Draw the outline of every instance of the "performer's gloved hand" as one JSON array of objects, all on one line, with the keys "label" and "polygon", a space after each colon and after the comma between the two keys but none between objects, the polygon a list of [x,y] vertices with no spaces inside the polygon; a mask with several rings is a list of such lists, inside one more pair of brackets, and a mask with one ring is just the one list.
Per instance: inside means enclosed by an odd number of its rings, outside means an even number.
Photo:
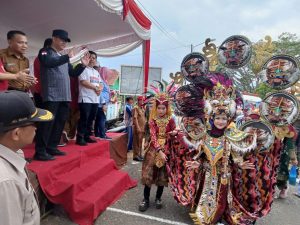
[{"label": "performer's gloved hand", "polygon": [[169,132],[168,134],[172,136],[176,136],[178,134],[178,130],[175,129],[175,130]]},{"label": "performer's gloved hand", "polygon": [[166,162],[168,158],[164,152],[160,150],[159,149],[159,154],[162,159],[164,159],[165,163]]},{"label": "performer's gloved hand", "polygon": [[199,168],[200,164],[198,161],[186,161],[185,164],[187,168],[195,169]]},{"label": "performer's gloved hand", "polygon": [[242,162],[241,162],[238,164],[241,169],[255,169],[255,165],[253,163],[249,162],[249,160],[246,161]]}]

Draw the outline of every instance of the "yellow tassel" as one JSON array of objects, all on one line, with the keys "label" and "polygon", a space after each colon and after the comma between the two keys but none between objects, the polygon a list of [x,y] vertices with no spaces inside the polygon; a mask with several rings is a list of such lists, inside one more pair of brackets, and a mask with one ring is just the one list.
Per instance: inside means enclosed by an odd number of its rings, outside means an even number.
[{"label": "yellow tassel", "polygon": [[239,224],[240,217],[242,216],[242,212],[240,213],[236,213],[233,217],[232,215],[232,219],[234,224]]},{"label": "yellow tassel", "polygon": [[194,223],[194,224],[198,225],[202,225],[202,224],[198,218],[199,217],[195,214],[197,213],[189,213],[190,216]]},{"label": "yellow tassel", "polygon": [[226,178],[221,178],[221,182],[223,185],[227,185],[228,183],[228,179]]}]

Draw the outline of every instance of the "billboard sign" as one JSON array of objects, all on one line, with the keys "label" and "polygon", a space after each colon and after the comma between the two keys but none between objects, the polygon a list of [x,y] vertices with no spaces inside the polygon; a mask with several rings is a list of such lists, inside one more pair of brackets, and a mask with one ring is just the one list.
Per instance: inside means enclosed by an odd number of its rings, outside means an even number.
[{"label": "billboard sign", "polygon": [[[139,95],[143,93],[144,91],[144,83],[143,68],[140,66],[133,66],[123,65],[121,66],[120,87],[120,94],[125,95]],[[150,67],[149,70],[149,76],[148,87],[154,80],[158,80],[161,81],[162,75],[162,68],[158,67]]]}]

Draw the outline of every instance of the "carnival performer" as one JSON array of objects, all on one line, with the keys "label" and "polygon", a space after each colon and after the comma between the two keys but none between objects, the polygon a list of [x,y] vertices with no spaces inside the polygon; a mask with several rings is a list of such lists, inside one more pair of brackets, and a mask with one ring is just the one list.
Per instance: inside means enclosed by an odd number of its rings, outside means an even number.
[{"label": "carnival performer", "polygon": [[[254,165],[248,161],[243,159],[244,155],[252,151],[256,148],[256,133],[244,132],[236,129],[233,123],[235,117],[237,106],[241,105],[242,103],[239,93],[235,90],[232,80],[225,74],[216,72],[199,73],[191,78],[189,76],[192,71],[192,69],[186,72],[186,79],[193,83],[180,87],[175,95],[175,101],[177,109],[183,117],[182,132],[177,133],[177,138],[169,139],[168,151],[170,159],[167,162],[167,169],[172,193],[177,201],[184,205],[191,206],[192,210],[191,216],[195,224],[210,225],[221,223],[223,219],[230,224],[245,224],[240,216],[239,212],[232,210],[235,203],[233,194],[232,170],[237,167],[245,171],[249,171],[254,169]],[[194,56],[186,56],[181,65],[185,65],[185,60],[194,57],[202,58],[206,60],[203,56],[192,53]],[[239,205],[243,205],[242,201]]]},{"label": "carnival performer", "polygon": [[[176,138],[170,138],[168,146],[169,158],[167,162],[167,168],[171,190],[175,199],[182,205],[191,206],[193,219],[196,224],[207,225],[220,223],[221,218],[231,225],[250,225],[255,224],[256,220],[266,215],[270,212],[275,193],[276,182],[281,191],[281,197],[285,197],[287,184],[289,159],[291,155],[292,164],[298,163],[293,152],[296,132],[292,125],[299,116],[299,103],[295,97],[283,90],[289,88],[300,79],[299,61],[295,58],[287,55],[275,55],[265,62],[262,66],[260,74],[263,82],[270,87],[279,91],[267,94],[260,106],[260,115],[255,113],[247,116],[239,125],[240,130],[236,130],[232,124],[240,97],[226,74],[226,69],[234,70],[244,66],[250,61],[252,53],[251,41],[243,36],[235,35],[226,39],[218,48],[207,39],[203,51],[205,55],[194,52],[187,55],[183,60],[181,66],[181,74],[190,84],[180,87],[175,94],[176,112],[183,117],[181,129]],[[197,69],[193,64],[194,61],[201,61],[204,66]],[[233,43],[239,43],[240,48],[233,48]],[[242,54],[237,54],[242,49]],[[205,112],[200,111],[205,107]]]},{"label": "carnival performer", "polygon": [[[185,166],[197,169],[199,175],[198,179],[201,184],[198,188],[196,195],[200,199],[195,198],[195,211],[190,215],[196,224],[215,224],[225,217],[226,211],[231,210],[232,200],[232,191],[230,188],[232,184],[231,175],[233,166],[237,165],[244,170],[253,169],[254,165],[247,161],[243,161],[242,156],[256,147],[256,136],[236,130],[234,127],[229,127],[235,116],[236,105],[235,92],[232,83],[225,75],[219,74],[214,74],[211,81],[216,82],[213,87],[206,96],[207,119],[210,126],[196,150],[198,154],[194,157],[194,161],[187,161]],[[238,218],[232,218],[237,221],[234,223],[239,225]],[[229,215],[235,217],[237,215]]]},{"label": "carnival performer", "polygon": [[145,124],[146,122],[144,104],[144,97],[140,95],[137,99],[137,103],[134,107],[132,111],[133,117],[133,160],[138,161],[143,161],[142,150],[142,146],[145,130]]},{"label": "carnival performer", "polygon": [[[159,82],[160,86],[160,89],[155,89],[149,97],[149,98],[153,98],[152,102],[153,102],[152,108],[150,114],[149,124],[150,132],[150,140],[145,148],[145,154],[143,163],[142,168],[142,184],[146,186],[144,186],[144,198],[139,206],[139,211],[144,212],[149,208],[150,192],[152,184],[154,184],[157,186],[157,190],[155,200],[155,205],[157,209],[161,209],[163,207],[161,198],[163,193],[164,187],[168,185],[168,178],[166,170],[165,163],[167,159],[167,153],[165,147],[167,143],[167,136],[172,135],[176,127],[174,119],[172,118],[171,99],[168,95],[168,92],[164,92],[164,85]],[[166,90],[170,90],[169,88]]]},{"label": "carnival performer", "polygon": [[[243,160],[242,155],[248,152],[256,147],[256,135],[239,131],[231,124],[234,118],[236,107],[239,102],[231,80],[224,74],[216,73],[207,75],[213,86],[204,88],[206,118],[208,130],[203,129],[203,125],[198,118],[198,127],[200,128],[198,134],[198,142],[192,141],[187,137],[181,139],[181,150],[189,155],[194,154],[191,160],[186,160],[184,164],[181,164],[183,171],[180,173],[184,180],[179,182],[179,178],[174,178],[175,172],[179,173],[178,168],[178,160],[169,160],[168,169],[171,179],[171,189],[177,200],[188,206],[188,198],[193,207],[191,216],[195,223],[205,225],[216,224],[222,220],[232,203],[232,193],[231,189],[232,184],[231,177],[232,168],[235,164],[246,170],[253,169],[253,164]],[[196,181],[189,181],[192,185],[192,194],[183,192],[189,192],[185,187],[179,186],[189,180],[188,176]],[[183,110],[184,103],[180,103],[180,109],[183,114],[189,115],[190,110],[187,112]],[[170,145],[171,158],[173,152],[179,149],[172,149],[178,147],[178,145]],[[175,96],[176,101],[184,95]],[[194,96],[189,93],[184,96]],[[198,90],[201,89],[198,85]],[[191,132],[188,132],[189,137]],[[191,177],[190,173],[194,174]],[[191,109],[195,108],[190,106]]]}]

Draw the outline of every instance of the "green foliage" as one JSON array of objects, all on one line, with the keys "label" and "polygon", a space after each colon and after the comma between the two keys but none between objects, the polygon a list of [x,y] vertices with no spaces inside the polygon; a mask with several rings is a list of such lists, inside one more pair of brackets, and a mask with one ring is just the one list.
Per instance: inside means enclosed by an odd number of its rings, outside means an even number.
[{"label": "green foliage", "polygon": [[296,56],[300,56],[300,41],[299,37],[295,34],[285,32],[280,35],[279,36],[277,41],[274,41],[275,47],[275,53],[278,54],[287,54],[295,57]]},{"label": "green foliage", "polygon": [[260,83],[256,88],[255,91],[255,93],[259,95],[259,97],[263,99],[266,95],[267,93],[275,91],[275,89],[273,89],[268,86],[264,83]]}]

